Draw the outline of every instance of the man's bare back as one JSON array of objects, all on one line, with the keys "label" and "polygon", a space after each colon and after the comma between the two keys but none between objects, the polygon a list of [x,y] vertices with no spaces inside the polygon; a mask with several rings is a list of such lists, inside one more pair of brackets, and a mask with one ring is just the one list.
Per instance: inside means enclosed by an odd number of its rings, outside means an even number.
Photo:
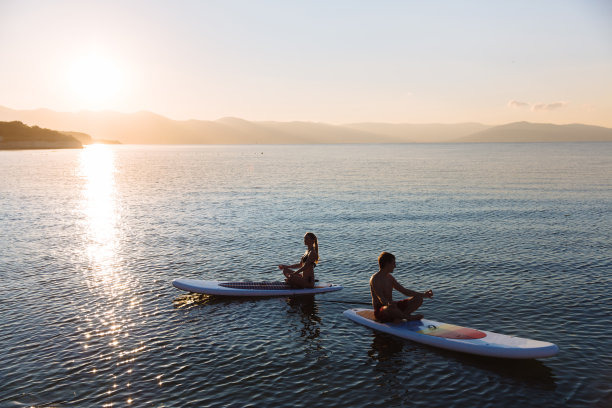
[{"label": "man's bare back", "polygon": [[392,293],[395,279],[392,275],[388,274],[384,274],[380,271],[371,276],[370,283],[372,297],[372,301],[374,309],[381,308],[379,307],[386,306],[392,299]]}]

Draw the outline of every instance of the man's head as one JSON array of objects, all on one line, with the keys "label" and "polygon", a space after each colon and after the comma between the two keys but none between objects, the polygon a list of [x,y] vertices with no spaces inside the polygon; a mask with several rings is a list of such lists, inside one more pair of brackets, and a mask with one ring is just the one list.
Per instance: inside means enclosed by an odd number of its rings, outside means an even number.
[{"label": "man's head", "polygon": [[380,270],[383,270],[387,265],[387,268],[391,266],[391,264],[395,265],[395,256],[392,254],[387,252],[383,252],[379,255],[378,260]]}]

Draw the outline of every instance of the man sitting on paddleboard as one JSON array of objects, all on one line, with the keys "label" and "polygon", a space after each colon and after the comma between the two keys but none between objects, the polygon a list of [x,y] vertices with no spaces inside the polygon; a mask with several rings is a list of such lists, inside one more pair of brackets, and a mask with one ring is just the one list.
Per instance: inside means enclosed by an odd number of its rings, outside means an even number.
[{"label": "man sitting on paddleboard", "polygon": [[[417,310],[423,303],[423,298],[432,298],[433,294],[432,289],[422,293],[407,289],[400,285],[391,274],[396,266],[394,254],[382,252],[378,258],[379,270],[377,273],[373,274],[370,280],[370,286],[375,317],[377,321],[384,322],[389,322],[398,321],[403,319],[410,320],[419,320],[423,318],[422,314],[411,315],[411,313]],[[394,288],[403,294],[410,297],[399,301],[392,301],[392,292]]]}]

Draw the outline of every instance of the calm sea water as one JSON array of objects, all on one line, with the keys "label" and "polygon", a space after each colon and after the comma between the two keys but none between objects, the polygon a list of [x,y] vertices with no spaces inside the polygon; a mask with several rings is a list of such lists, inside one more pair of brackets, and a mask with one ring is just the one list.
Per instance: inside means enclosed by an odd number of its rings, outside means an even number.
[{"label": "calm sea water", "polygon": [[[93,146],[80,150],[0,152],[0,407],[47,406],[263,407],[270,406],[347,407],[612,407],[612,296],[612,143],[606,144],[343,145],[321,146]],[[383,249],[397,254],[396,278],[414,290],[434,289],[435,296],[420,309],[430,319],[557,343],[561,350],[558,356],[543,360],[507,361],[448,352],[375,333],[342,317],[342,311],[369,301],[368,277],[377,270],[376,258]],[[180,277],[226,280],[279,280],[278,263],[296,263],[305,249],[301,238],[307,230],[318,234],[322,261],[315,271],[320,280],[343,284],[344,290],[314,297],[234,299],[184,294],[171,286],[171,280]]]}]

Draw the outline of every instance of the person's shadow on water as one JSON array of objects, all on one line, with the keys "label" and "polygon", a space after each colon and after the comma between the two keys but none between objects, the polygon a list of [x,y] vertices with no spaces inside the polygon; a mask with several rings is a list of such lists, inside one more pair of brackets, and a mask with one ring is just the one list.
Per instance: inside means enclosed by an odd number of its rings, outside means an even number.
[{"label": "person's shadow on water", "polygon": [[315,295],[301,295],[299,296],[294,296],[287,298],[287,303],[290,307],[292,311],[299,313],[302,325],[300,336],[310,340],[316,340],[320,335],[320,324],[321,320],[318,314],[318,308],[315,302]]}]

